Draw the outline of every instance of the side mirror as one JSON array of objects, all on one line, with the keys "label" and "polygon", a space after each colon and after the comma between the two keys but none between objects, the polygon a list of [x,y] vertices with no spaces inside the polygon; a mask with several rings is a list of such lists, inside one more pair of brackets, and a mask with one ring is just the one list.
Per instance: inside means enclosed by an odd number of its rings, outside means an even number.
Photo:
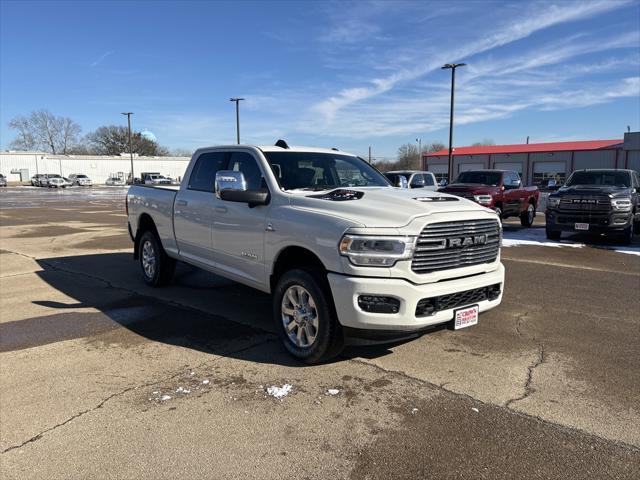
[{"label": "side mirror", "polygon": [[413,180],[411,184],[410,183],[410,188],[424,188],[426,183],[423,177],[421,176],[417,179]]},{"label": "side mirror", "polygon": [[439,184],[441,187],[446,187],[448,184],[447,180],[445,179],[441,179],[441,182],[440,180]]},{"label": "side mirror", "polygon": [[270,196],[268,189],[248,190],[245,178],[242,172],[224,170],[216,172],[215,185],[215,193],[217,198],[227,201],[243,203],[247,203],[250,208],[261,205],[269,204]]},{"label": "side mirror", "polygon": [[247,191],[247,186],[246,181],[243,173],[242,172],[227,170],[221,170],[216,173],[214,189],[217,198],[222,198],[221,193],[223,191]]}]

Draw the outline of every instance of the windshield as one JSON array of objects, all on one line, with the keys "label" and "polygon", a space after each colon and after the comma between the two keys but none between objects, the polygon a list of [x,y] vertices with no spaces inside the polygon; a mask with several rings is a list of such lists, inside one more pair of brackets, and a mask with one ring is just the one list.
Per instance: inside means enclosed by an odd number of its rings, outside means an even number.
[{"label": "windshield", "polygon": [[469,171],[468,171],[460,174],[454,183],[480,184],[483,185],[498,186],[500,183],[502,172]]},{"label": "windshield", "polygon": [[631,186],[631,177],[628,172],[616,171],[577,171],[572,174],[566,183],[566,186],[584,185],[605,186],[615,186],[623,188],[627,188]]},{"label": "windshield", "polygon": [[340,187],[373,186],[390,186],[388,180],[375,169],[363,160],[355,156],[339,154],[304,152],[265,152],[264,154],[274,173],[281,187],[286,190],[304,189],[309,190],[322,190]]},{"label": "windshield", "polygon": [[87,178],[87,176],[85,175],[76,175],[75,178]]},{"label": "windshield", "polygon": [[59,175],[55,174],[50,174],[49,173],[48,178],[63,178]]}]

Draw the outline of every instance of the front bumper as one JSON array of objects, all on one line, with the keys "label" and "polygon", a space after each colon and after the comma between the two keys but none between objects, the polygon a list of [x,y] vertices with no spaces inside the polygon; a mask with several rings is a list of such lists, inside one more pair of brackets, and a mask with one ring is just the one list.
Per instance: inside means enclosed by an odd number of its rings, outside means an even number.
[{"label": "front bumper", "polygon": [[[609,212],[597,213],[575,212],[565,212],[558,210],[547,209],[545,216],[547,229],[557,231],[586,233],[590,232],[595,233],[617,232],[625,229],[631,225],[634,219],[632,212]],[[589,224],[589,231],[575,229],[575,223],[585,223]]]},{"label": "front bumper", "polygon": [[[500,305],[504,283],[504,266],[500,263],[496,270],[469,277],[419,285],[414,284],[402,279],[353,277],[330,273],[328,277],[339,322],[348,329],[379,330],[398,332],[399,336],[453,320],[455,310],[467,305],[458,305],[454,308],[439,311],[427,316],[416,316],[416,310],[419,301],[426,298],[437,297],[500,284],[500,295],[493,300],[474,301],[468,305],[479,305],[480,313]],[[374,313],[363,311],[357,303],[360,295],[393,297],[401,301],[398,313]]]}]

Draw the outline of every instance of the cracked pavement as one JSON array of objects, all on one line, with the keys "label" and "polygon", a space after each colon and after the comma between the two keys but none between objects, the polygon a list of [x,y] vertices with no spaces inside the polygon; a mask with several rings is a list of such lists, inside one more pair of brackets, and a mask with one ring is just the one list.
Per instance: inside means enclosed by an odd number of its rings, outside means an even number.
[{"label": "cracked pavement", "polygon": [[[179,266],[174,284],[162,290],[148,289],[140,280],[126,231],[121,198],[113,192],[101,199],[99,189],[90,202],[72,192],[38,192],[40,204],[23,205],[28,194],[11,188],[2,192],[0,249],[0,468],[3,478],[240,478],[279,478],[285,475],[306,478],[638,478],[640,474],[640,314],[640,257],[593,248],[510,247],[502,250],[508,278],[502,306],[481,316],[478,326],[458,331],[438,329],[413,341],[389,346],[348,349],[343,356],[330,364],[311,367],[298,364],[282,350],[271,327],[269,296],[190,267]],[[267,386],[291,384],[294,390],[280,401],[268,395]]]}]

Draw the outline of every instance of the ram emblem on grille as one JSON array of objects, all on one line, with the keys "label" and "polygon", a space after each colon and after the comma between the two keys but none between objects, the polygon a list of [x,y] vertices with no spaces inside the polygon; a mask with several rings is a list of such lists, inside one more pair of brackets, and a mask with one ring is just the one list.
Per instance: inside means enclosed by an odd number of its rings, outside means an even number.
[{"label": "ram emblem on grille", "polygon": [[450,238],[446,239],[446,248],[461,248],[470,246],[475,245],[483,245],[487,243],[487,235],[478,235],[474,236],[465,237],[457,238]]}]

